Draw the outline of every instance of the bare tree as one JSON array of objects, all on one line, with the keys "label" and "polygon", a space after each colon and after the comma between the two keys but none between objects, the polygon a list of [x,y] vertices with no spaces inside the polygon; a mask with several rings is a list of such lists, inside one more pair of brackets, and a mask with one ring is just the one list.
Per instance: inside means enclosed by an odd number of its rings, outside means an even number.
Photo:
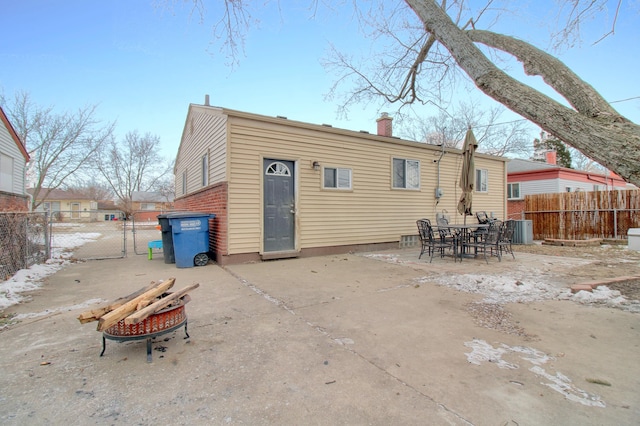
[{"label": "bare tree", "polygon": [[[640,185],[640,126],[619,114],[598,92],[558,59],[520,39],[478,28],[488,19],[487,29],[501,17],[517,11],[517,1],[500,8],[497,0],[488,0],[477,9],[477,3],[464,0],[441,1],[425,0],[406,0],[402,2],[352,2],[360,19],[360,29],[369,28],[369,35],[379,46],[379,56],[367,51],[367,58],[360,61],[336,50],[332,60],[326,64],[344,70],[336,82],[348,84],[348,92],[342,106],[379,99],[398,105],[441,103],[446,92],[462,77],[469,80],[485,94],[619,175],[628,182]],[[502,69],[477,45],[482,45],[493,52],[501,52],[521,62],[527,75],[541,77],[547,85],[568,102],[567,106],[521,82]],[[566,24],[563,30],[554,35],[569,42],[586,17],[595,15],[607,5],[608,0],[567,0],[558,2],[565,10]],[[225,12],[217,27],[223,26],[231,52],[243,41],[242,27],[251,24],[246,0],[224,0]],[[312,8],[324,3],[312,0]],[[613,1],[617,11],[622,0]],[[202,0],[193,0],[194,5],[202,5]]]},{"label": "bare tree", "polygon": [[105,183],[90,179],[84,180],[77,179],[73,185],[63,185],[65,189],[71,192],[82,196],[83,199],[89,199],[93,201],[113,201],[113,192]]},{"label": "bare tree", "polygon": [[34,103],[27,92],[18,92],[10,101],[0,94],[0,102],[4,105],[11,121],[20,138],[24,141],[31,159],[28,165],[28,180],[33,189],[33,203],[32,208],[36,209],[52,190],[58,188],[92,159],[96,152],[112,134],[114,125],[110,122],[103,126],[95,117],[97,106],[92,105],[79,108],[75,113],[67,112],[60,114],[55,113],[52,107],[42,107]]},{"label": "bare tree", "polygon": [[596,162],[587,157],[583,154],[573,148],[568,148],[571,154],[573,169],[591,172],[603,173],[607,170]]},{"label": "bare tree", "polygon": [[132,201],[133,192],[140,191],[154,191],[166,186],[164,179],[172,170],[172,164],[161,157],[158,153],[160,149],[160,137],[148,133],[141,135],[136,131],[126,133],[123,141],[119,143],[113,138],[98,154],[94,166],[113,191],[119,202],[121,208],[128,216],[133,212]]},{"label": "bare tree", "polygon": [[472,127],[479,144],[479,152],[503,156],[509,154],[522,156],[531,150],[528,135],[530,129],[526,127],[526,120],[513,120],[500,122],[505,109],[499,106],[483,110],[476,102],[460,102],[457,107],[448,110],[440,109],[437,116],[410,118],[404,120],[402,125],[404,129],[400,133],[413,140],[439,145],[443,143],[446,147],[461,148],[467,129]]}]

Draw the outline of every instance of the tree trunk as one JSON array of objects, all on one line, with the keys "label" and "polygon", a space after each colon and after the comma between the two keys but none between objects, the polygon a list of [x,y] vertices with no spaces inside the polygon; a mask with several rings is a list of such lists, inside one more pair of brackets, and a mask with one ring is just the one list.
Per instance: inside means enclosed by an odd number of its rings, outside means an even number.
[{"label": "tree trunk", "polygon": [[[537,124],[543,129],[619,175],[628,182],[640,186],[640,127],[621,116],[603,100],[593,88],[580,80],[563,63],[547,54],[541,55],[533,54],[537,49],[519,40],[493,40],[485,33],[468,34],[456,26],[445,12],[433,0],[405,0],[425,26],[450,53],[479,89],[489,96],[525,118]],[[567,107],[511,77],[496,66],[474,45],[474,38],[479,42],[507,51],[525,63],[525,71],[541,75],[577,109]]]}]

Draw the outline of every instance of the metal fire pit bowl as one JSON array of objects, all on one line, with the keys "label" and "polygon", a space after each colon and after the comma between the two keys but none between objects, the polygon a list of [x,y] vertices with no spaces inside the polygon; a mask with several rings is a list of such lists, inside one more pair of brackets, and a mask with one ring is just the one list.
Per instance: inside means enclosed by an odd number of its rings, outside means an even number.
[{"label": "metal fire pit bowl", "polygon": [[[107,339],[119,342],[142,340],[146,339],[147,355],[147,362],[152,362],[152,339],[159,336],[169,333],[183,326],[185,331],[186,339],[190,337],[187,331],[187,319],[185,306],[190,300],[189,295],[185,295],[181,299],[177,299],[172,306],[170,306],[151,315],[144,320],[136,324],[125,324],[124,319],[104,331],[102,338],[103,347],[100,356],[105,352]],[[163,297],[170,294],[163,294]]]}]

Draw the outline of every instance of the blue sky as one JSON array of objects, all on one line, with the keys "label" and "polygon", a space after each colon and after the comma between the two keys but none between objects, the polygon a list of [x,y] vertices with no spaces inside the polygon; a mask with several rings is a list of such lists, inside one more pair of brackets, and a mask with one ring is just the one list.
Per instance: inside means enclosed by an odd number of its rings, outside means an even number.
[{"label": "blue sky", "polygon": [[[366,51],[369,42],[362,37],[350,13],[335,14],[325,11],[312,20],[305,1],[281,1],[282,14],[273,6],[256,15],[262,23],[248,33],[244,55],[236,68],[229,67],[212,32],[216,11],[211,8],[204,23],[179,1],[173,9],[159,7],[151,0],[119,0],[105,1],[83,0],[0,0],[0,87],[8,97],[16,91],[27,91],[37,104],[54,107],[57,112],[76,109],[88,104],[98,104],[98,117],[105,121],[117,121],[116,132],[120,137],[129,131],[149,132],[161,138],[164,157],[175,157],[189,103],[203,103],[205,94],[209,94],[212,105],[320,124],[327,123],[346,129],[375,131],[375,120],[381,106],[353,107],[348,119],[336,117],[337,104],[324,100],[335,78],[320,65],[330,41],[355,54]],[[638,45],[640,41],[640,4],[619,19],[615,35],[592,47],[591,42],[610,29],[598,21],[590,26],[581,46],[562,53],[559,57],[610,101],[640,96]],[[528,40],[540,38],[539,47],[545,47],[540,34],[545,33],[540,14],[554,2],[536,2],[537,10],[524,11],[503,25],[520,31],[518,35]],[[625,116],[640,123],[640,99],[613,104]],[[519,117],[506,115],[505,120]]]}]

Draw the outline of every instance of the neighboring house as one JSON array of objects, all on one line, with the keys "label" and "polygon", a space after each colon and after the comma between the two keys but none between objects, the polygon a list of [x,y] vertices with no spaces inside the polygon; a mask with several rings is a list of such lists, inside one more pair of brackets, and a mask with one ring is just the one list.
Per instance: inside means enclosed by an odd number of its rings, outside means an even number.
[{"label": "neighboring house", "polygon": [[620,177],[612,173],[596,173],[577,170],[561,167],[556,164],[554,152],[546,152],[546,162],[517,159],[511,159],[507,165],[507,182],[508,217],[520,219],[524,210],[524,199],[526,195],[583,191],[599,191],[632,189],[636,187],[627,183]]},{"label": "neighboring house", "polygon": [[[210,246],[219,264],[344,252],[407,245],[417,240],[416,220],[425,217],[435,222],[436,213],[447,212],[452,223],[461,223],[464,219],[455,211],[461,192],[458,186],[462,157],[460,150],[403,140],[392,136],[392,119],[385,114],[378,120],[378,133],[372,134],[289,120],[283,117],[271,117],[203,105],[190,104],[175,165],[176,209],[216,214]],[[484,210],[500,217],[506,216],[506,158],[477,154],[475,160],[476,172],[480,179],[473,197],[473,210]]]},{"label": "neighboring house", "polygon": [[152,221],[157,222],[157,215],[169,211],[173,209],[173,203],[174,199],[173,195],[164,195],[159,192],[154,192],[134,191],[132,194],[132,211],[134,211],[136,221]]},{"label": "neighboring house", "polygon": [[[35,211],[48,211],[57,221],[82,222],[87,222],[107,220],[105,217],[97,214],[98,208],[98,202],[87,198],[86,196],[75,192],[58,189],[53,189],[49,191],[47,188],[42,188],[35,200],[41,202]],[[28,189],[29,193],[33,194],[33,189]]]},{"label": "neighboring house", "polygon": [[30,199],[26,189],[26,167],[29,160],[29,156],[24,145],[18,136],[1,107],[0,108],[0,211],[28,211],[30,208]]}]

